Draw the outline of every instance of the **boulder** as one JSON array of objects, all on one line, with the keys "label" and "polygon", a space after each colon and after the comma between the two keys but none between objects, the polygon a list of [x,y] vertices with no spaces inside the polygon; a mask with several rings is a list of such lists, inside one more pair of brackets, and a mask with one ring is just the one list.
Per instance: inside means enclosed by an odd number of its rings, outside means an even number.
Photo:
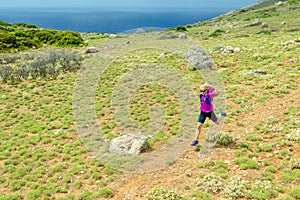
[{"label": "boulder", "polygon": [[147,144],[146,143],[147,137],[145,136],[139,136],[127,134],[113,139],[110,143],[109,151],[113,153],[122,154],[120,155],[136,154],[136,155],[141,153],[143,150],[147,148]]},{"label": "boulder", "polygon": [[262,23],[261,27],[264,28],[266,28],[270,26],[266,23]]},{"label": "boulder", "polygon": [[194,69],[201,70],[201,69],[205,69],[210,68],[208,69],[213,69],[213,63],[210,58],[208,54],[199,46],[194,46],[196,47],[192,47],[190,51],[187,53],[186,58],[188,62],[188,63],[193,65]]},{"label": "boulder", "polygon": [[188,38],[186,34],[184,33],[180,33],[178,36],[179,39],[187,39]]},{"label": "boulder", "polygon": [[86,49],[85,52],[86,54],[97,53],[100,51],[95,47],[90,47]]},{"label": "boulder", "polygon": [[244,26],[244,28],[251,27],[258,26],[262,25],[262,22],[256,21],[258,22],[254,22],[248,25]]},{"label": "boulder", "polygon": [[264,75],[268,73],[267,72],[263,70],[250,70],[248,73],[249,75],[258,74]]}]

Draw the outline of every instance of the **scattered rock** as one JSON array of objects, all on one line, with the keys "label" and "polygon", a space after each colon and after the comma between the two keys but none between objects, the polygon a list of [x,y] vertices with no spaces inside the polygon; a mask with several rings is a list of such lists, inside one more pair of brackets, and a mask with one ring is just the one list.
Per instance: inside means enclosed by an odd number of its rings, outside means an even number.
[{"label": "scattered rock", "polygon": [[164,52],[160,54],[158,58],[161,58],[165,55],[169,53],[166,52]]},{"label": "scattered rock", "polygon": [[251,27],[258,26],[262,25],[262,22],[255,22],[253,23],[252,23],[248,25],[244,26],[244,28]]},{"label": "scattered rock", "polygon": [[177,35],[173,33],[166,33],[162,35],[157,39],[161,40],[172,39],[178,38],[178,35]]},{"label": "scattered rock", "polygon": [[109,150],[110,152],[117,153],[122,155],[131,154],[139,154],[144,150],[147,148],[146,142],[147,138],[146,136],[141,136],[131,135],[127,134],[113,139],[112,141],[111,139]]},{"label": "scattered rock", "polygon": [[234,52],[234,48],[230,47],[232,46],[228,46],[224,48],[222,52],[225,53],[233,53]]},{"label": "scattered rock", "polygon": [[100,51],[95,47],[90,47],[85,50],[85,54],[99,53],[98,52]]},{"label": "scattered rock", "polygon": [[187,39],[188,38],[186,34],[184,33],[180,33],[178,36],[179,39]]},{"label": "scattered rock", "polygon": [[283,2],[281,1],[279,1],[274,4],[278,6],[279,6],[283,4]]},{"label": "scattered rock", "polygon": [[191,170],[187,170],[186,173],[187,178],[188,177],[192,177],[192,171]]},{"label": "scattered rock", "polygon": [[234,48],[230,46],[224,47],[222,45],[218,45],[215,47],[215,51],[219,51],[223,53],[235,53],[235,52],[237,53],[241,51],[242,50],[238,47],[236,47]]},{"label": "scattered rock", "polygon": [[285,42],[282,42],[281,45],[285,46],[290,44],[294,44],[298,42],[300,42],[300,39],[295,39],[293,40],[289,40]]},{"label": "scattered rock", "polygon": [[234,50],[234,52],[240,52],[242,50],[238,47],[235,47]]},{"label": "scattered rock", "polygon": [[261,28],[266,28],[270,26],[266,23],[262,23]]},{"label": "scattered rock", "polygon": [[216,52],[217,51],[222,51],[220,50],[224,49],[224,46],[223,46],[219,44],[215,47]]},{"label": "scattered rock", "polygon": [[63,129],[62,128],[58,129],[55,133],[55,135],[57,135],[63,131]]},{"label": "scattered rock", "polygon": [[119,36],[115,34],[110,34],[109,37],[110,39],[119,38]]},{"label": "scattered rock", "polygon": [[258,74],[264,75],[268,73],[264,70],[250,70],[248,73],[249,75]]}]

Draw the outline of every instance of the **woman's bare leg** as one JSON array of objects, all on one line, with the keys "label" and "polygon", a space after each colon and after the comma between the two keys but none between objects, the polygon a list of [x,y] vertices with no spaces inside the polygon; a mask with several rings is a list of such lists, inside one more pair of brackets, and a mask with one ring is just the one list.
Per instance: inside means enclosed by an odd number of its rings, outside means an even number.
[{"label": "woman's bare leg", "polygon": [[197,125],[196,131],[195,134],[194,141],[198,141],[200,134],[202,126],[202,123],[198,122]]}]

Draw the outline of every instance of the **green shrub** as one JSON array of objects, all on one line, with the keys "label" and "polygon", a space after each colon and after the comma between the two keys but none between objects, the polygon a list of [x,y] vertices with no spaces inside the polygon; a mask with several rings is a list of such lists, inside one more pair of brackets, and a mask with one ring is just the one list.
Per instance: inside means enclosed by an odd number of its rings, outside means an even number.
[{"label": "green shrub", "polygon": [[272,173],[275,173],[276,172],[276,168],[272,166],[267,166],[269,167],[266,167],[265,171]]},{"label": "green shrub", "polygon": [[241,143],[236,145],[236,149],[249,149],[251,146],[251,144],[247,142],[243,142],[245,143]]},{"label": "green shrub", "polygon": [[75,53],[71,53],[60,50],[51,50],[36,56],[33,61],[29,62],[26,64],[20,65],[14,68],[10,66],[0,66],[0,77],[3,82],[8,82],[9,80],[13,82],[31,79],[44,78],[49,78],[54,79],[61,73],[71,72],[79,69],[81,65],[82,58]]},{"label": "green shrub", "polygon": [[279,151],[278,156],[279,158],[283,159],[287,158],[285,159],[289,159],[291,157],[291,153],[289,149],[283,149]]},{"label": "green shrub", "polygon": [[271,35],[271,31],[266,30],[262,30],[260,31],[256,34],[260,34]]},{"label": "green shrub", "polygon": [[74,184],[76,189],[80,189],[83,185],[83,182],[79,180],[75,181]]},{"label": "green shrub", "polygon": [[295,130],[294,128],[291,132],[286,135],[285,136],[286,139],[290,141],[300,141],[300,133],[299,129]]},{"label": "green shrub", "polygon": [[277,199],[280,200],[294,200],[294,198],[290,196],[286,195],[282,196],[281,196]]},{"label": "green shrub", "polygon": [[296,199],[300,199],[300,187],[298,186],[293,188],[289,191],[289,195],[295,198]]},{"label": "green shrub", "polygon": [[271,181],[265,180],[255,180],[253,184],[252,185],[251,193],[251,197],[255,199],[263,199],[261,200],[270,199],[272,197],[278,196],[277,195],[277,191],[275,189],[274,185]]},{"label": "green shrub", "polygon": [[210,194],[206,192],[202,192],[201,190],[196,190],[192,191],[192,197],[195,197],[196,199],[207,200],[212,200],[214,199]]},{"label": "green shrub", "polygon": [[300,171],[300,159],[296,160],[292,159],[294,160],[291,160],[291,169],[295,170],[293,169],[299,169]]},{"label": "green shrub", "polygon": [[14,23],[13,25],[26,28],[38,28],[36,25],[23,23],[24,22],[17,22],[19,23]]},{"label": "green shrub", "polygon": [[260,135],[256,134],[253,134],[246,136],[246,140],[253,141],[262,141],[262,137]]},{"label": "green shrub", "polygon": [[218,29],[216,30],[208,36],[211,37],[217,37],[221,35],[222,35],[222,33],[226,32],[223,30]]},{"label": "green shrub", "polygon": [[210,131],[209,131],[206,136],[205,140],[209,142],[217,142],[222,134],[222,133],[218,131],[212,131],[214,130]]},{"label": "green shrub", "polygon": [[217,161],[213,167],[212,168],[212,172],[213,172],[217,175],[218,175],[223,178],[227,178],[228,176],[227,172],[229,171],[229,166],[225,163],[222,161]]},{"label": "green shrub", "polygon": [[295,4],[299,2],[299,0],[288,0],[288,2],[286,3],[291,4]]},{"label": "green shrub", "polygon": [[236,159],[235,158],[234,163],[235,163],[241,166],[239,167],[244,170],[247,169],[258,169],[259,167],[258,163],[255,161],[251,159],[242,157],[240,157]]},{"label": "green shrub", "polygon": [[227,181],[225,186],[224,189],[223,194],[227,197],[234,198],[232,199],[240,198],[244,198],[249,196],[250,192],[250,184],[248,181],[244,180],[237,176],[233,176],[235,177],[232,177]]},{"label": "green shrub", "polygon": [[13,193],[15,194],[10,194],[2,195],[1,193],[0,198],[2,200],[17,200],[24,199],[24,196],[23,195],[18,193]]},{"label": "green shrub", "polygon": [[98,180],[102,178],[102,175],[98,172],[93,172],[92,175],[91,175],[93,179]]},{"label": "green shrub", "polygon": [[209,174],[205,176],[204,177],[204,178],[198,182],[198,187],[199,185],[200,189],[205,191],[206,192],[211,192],[215,194],[219,193],[219,192],[223,191],[224,186],[222,178],[220,176],[213,174]]},{"label": "green shrub", "polygon": [[176,31],[183,32],[183,31],[187,31],[187,29],[183,26],[178,26],[177,28],[176,26]]},{"label": "green shrub", "polygon": [[232,137],[227,134],[222,133],[218,139],[217,142],[217,144],[225,146],[227,146],[232,143],[233,143],[233,141]]},{"label": "green shrub", "polygon": [[272,145],[266,144],[262,144],[264,145],[259,145],[257,148],[258,152],[268,152],[272,151]]},{"label": "green shrub", "polygon": [[289,168],[288,169],[284,169],[282,174],[280,175],[279,180],[283,183],[291,183],[295,181],[299,181],[300,173],[300,169],[293,169],[293,170]]},{"label": "green shrub", "polygon": [[26,194],[25,198],[26,200],[39,199],[41,195],[41,192],[38,190],[33,190],[35,191],[30,191]]},{"label": "green shrub", "polygon": [[13,180],[10,184],[10,188],[11,186],[12,191],[17,191],[24,187],[26,185],[26,181],[15,179],[17,180]]},{"label": "green shrub", "polygon": [[117,170],[108,166],[106,166],[103,170],[103,172],[107,175],[111,175],[116,174],[121,172]]},{"label": "green shrub", "polygon": [[1,20],[0,21],[0,26],[9,26],[10,24]]},{"label": "green shrub", "polygon": [[92,192],[88,190],[85,190],[79,195],[78,200],[83,200],[94,199],[93,193]]},{"label": "green shrub", "polygon": [[182,194],[175,190],[171,190],[159,187],[158,187],[147,193],[146,198],[149,200],[167,200],[165,199],[172,200],[188,200],[188,198],[183,196]]},{"label": "green shrub", "polygon": [[98,196],[108,198],[109,197],[113,197],[113,192],[110,188],[106,187],[102,188],[98,191]]},{"label": "green shrub", "polygon": [[75,47],[81,45],[79,44],[83,44],[83,40],[80,35],[79,33],[71,31],[58,31],[54,36],[55,43],[53,43],[57,46],[62,47]]},{"label": "green shrub", "polygon": [[7,52],[21,51],[26,50],[32,48],[39,48],[43,46],[43,44],[51,45],[61,47],[74,47],[79,46],[85,44],[80,34],[76,32],[72,31],[61,31],[55,30],[39,29],[34,25],[27,24],[23,23],[16,23],[14,27],[0,32],[0,53]]}]

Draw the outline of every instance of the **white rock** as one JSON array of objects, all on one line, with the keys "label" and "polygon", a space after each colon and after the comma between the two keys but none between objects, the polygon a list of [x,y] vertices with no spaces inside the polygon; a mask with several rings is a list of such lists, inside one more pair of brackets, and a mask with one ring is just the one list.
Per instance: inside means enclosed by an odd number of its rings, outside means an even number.
[{"label": "white rock", "polygon": [[113,139],[112,141],[111,139],[109,150],[110,152],[117,153],[122,155],[129,154],[139,154],[143,150],[146,148],[146,143],[147,137],[145,136],[139,136],[131,135],[127,134]]}]

